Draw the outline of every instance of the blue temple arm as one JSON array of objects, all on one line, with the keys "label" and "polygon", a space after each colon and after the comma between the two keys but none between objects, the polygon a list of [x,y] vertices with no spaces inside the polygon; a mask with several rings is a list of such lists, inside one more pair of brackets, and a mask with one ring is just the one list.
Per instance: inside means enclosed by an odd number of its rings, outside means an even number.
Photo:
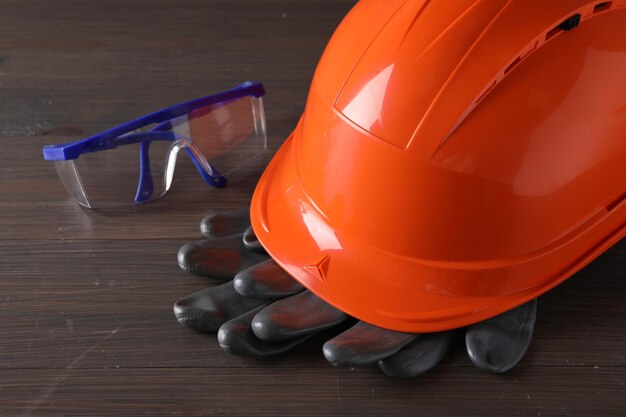
[{"label": "blue temple arm", "polygon": [[140,146],[140,174],[135,198],[135,202],[139,203],[151,200],[153,198],[154,190],[154,183],[150,164],[149,149],[152,141],[143,141]]}]

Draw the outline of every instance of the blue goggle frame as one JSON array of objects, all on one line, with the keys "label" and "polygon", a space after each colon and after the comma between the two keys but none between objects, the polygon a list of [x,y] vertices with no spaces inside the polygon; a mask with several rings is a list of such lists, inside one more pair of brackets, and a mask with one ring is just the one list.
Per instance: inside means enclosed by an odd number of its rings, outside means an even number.
[{"label": "blue goggle frame", "polygon": [[[45,160],[54,161],[65,161],[79,158],[81,154],[109,150],[123,145],[140,143],[140,175],[135,202],[140,203],[152,199],[153,186],[149,160],[149,146],[152,141],[166,141],[175,142],[183,137],[170,130],[172,127],[171,120],[186,115],[197,109],[229,102],[249,95],[260,99],[265,93],[263,85],[259,82],[247,81],[227,91],[189,101],[172,106],[125,123],[92,136],[78,141],[44,146],[43,155]],[[208,173],[201,163],[189,149],[185,149],[194,164],[205,182],[209,185],[221,188],[227,184],[227,180],[216,168],[211,166]],[[154,124],[157,124],[146,132],[130,133]]]}]

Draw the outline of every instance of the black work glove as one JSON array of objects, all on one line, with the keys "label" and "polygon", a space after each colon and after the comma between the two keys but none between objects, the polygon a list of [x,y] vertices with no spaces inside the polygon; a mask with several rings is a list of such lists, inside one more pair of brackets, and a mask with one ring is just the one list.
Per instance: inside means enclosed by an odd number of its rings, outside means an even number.
[{"label": "black work glove", "polygon": [[[183,246],[178,253],[178,262],[183,270],[224,282],[220,285],[201,290],[177,301],[174,306],[175,315],[179,322],[201,332],[216,332],[220,346],[226,351],[241,356],[268,356],[285,352],[319,332],[339,325],[350,317],[322,300],[306,289],[283,270],[266,254],[250,226],[249,211],[245,209],[213,214],[201,222],[201,232],[207,239]],[[415,334],[392,331],[360,321],[352,327],[326,342],[323,347],[323,354],[333,365],[356,366],[376,363],[385,374],[400,378],[413,378],[433,368],[448,350],[454,331],[422,334]],[[464,328],[467,352],[473,363],[479,368],[497,373],[506,372],[519,362],[530,344],[535,321],[537,299],[488,320]]]}]

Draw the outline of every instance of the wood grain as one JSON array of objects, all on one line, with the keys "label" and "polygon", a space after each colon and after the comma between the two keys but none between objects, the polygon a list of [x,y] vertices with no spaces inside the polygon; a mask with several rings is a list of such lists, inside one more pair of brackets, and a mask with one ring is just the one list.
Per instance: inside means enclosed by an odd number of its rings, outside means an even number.
[{"label": "wood grain", "polygon": [[538,367],[514,370],[507,375],[495,378],[474,368],[437,369],[418,380],[408,381],[383,378],[374,369],[314,369],[302,367],[284,369],[232,368],[224,367],[205,369],[108,369],[12,370],[5,373],[12,382],[3,387],[3,394],[8,399],[2,404],[9,416],[31,411],[36,415],[54,415],[61,410],[73,410],[66,415],[81,416],[103,415],[126,416],[148,415],[153,416],[183,415],[187,417],[215,415],[260,416],[438,416],[459,417],[476,416],[487,417],[564,415],[571,416],[623,416],[623,408],[626,404],[623,394],[623,385],[626,375],[624,368],[564,368]]},{"label": "wood grain", "polygon": [[355,0],[121,0],[101,1],[59,0],[0,0],[0,138],[3,160],[0,164],[0,416],[134,416],[138,415],[363,416],[623,416],[626,405],[626,241],[621,242],[575,276],[540,299],[535,338],[524,360],[509,375],[495,376],[478,371],[468,360],[459,333],[450,352],[433,372],[415,381],[398,381],[385,377],[374,367],[335,369],[322,358],[320,345],[338,330],[324,333],[287,354],[263,360],[233,357],[222,352],[213,336],[195,333],[177,324],[171,310],[175,299],[216,283],[182,272],[176,264],[176,252],[182,244],[199,238],[198,222],[211,211],[246,206],[263,164],[252,167],[221,190],[206,188],[188,161],[180,160],[172,190],[160,201],[127,209],[97,211],[80,208],[67,197],[51,164],[41,160],[42,145],[78,139],[162,107],[230,87],[250,78],[264,81],[267,91],[266,104],[271,154],[294,127],[303,108],[315,64],[335,26]]}]

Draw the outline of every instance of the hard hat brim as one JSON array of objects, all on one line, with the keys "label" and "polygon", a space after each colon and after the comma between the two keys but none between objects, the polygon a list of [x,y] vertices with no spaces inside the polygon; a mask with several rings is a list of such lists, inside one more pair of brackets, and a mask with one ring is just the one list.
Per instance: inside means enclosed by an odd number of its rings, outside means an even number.
[{"label": "hard hat brim", "polygon": [[[615,243],[626,233],[626,228],[618,224],[626,208],[626,204],[600,221],[593,222],[578,234],[536,253],[515,260],[496,260],[468,263],[423,261],[397,255],[366,244],[334,228],[307,195],[300,182],[293,153],[294,136],[299,133],[297,128],[276,154],[260,179],[251,203],[251,221],[258,239],[274,260],[293,277],[318,296],[335,307],[363,321],[388,329],[407,332],[434,332],[463,327],[492,317],[525,303],[561,283]],[[497,284],[505,280],[514,280],[521,276],[535,276],[534,284],[513,292]],[[558,273],[544,274],[559,264],[564,266]],[[590,251],[584,252],[590,241],[600,242]],[[582,252],[583,256],[571,257]]]}]

